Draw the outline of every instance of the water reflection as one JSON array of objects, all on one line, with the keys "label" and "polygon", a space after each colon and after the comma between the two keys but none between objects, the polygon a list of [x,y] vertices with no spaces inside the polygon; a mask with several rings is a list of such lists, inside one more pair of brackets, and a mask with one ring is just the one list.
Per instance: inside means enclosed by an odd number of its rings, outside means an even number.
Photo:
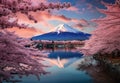
[{"label": "water reflection", "polygon": [[76,70],[76,69],[78,65],[81,61],[83,59],[83,55],[79,52],[78,52],[74,49],[72,50],[56,50],[53,52],[54,51],[49,52],[48,57],[49,58],[45,58],[44,64],[46,64],[50,66],[50,67],[46,69],[46,71],[50,71],[51,73],[45,76],[42,76],[41,79],[40,83],[93,83],[93,81],[91,77],[87,74],[86,73],[85,71],[80,71]]},{"label": "water reflection", "polygon": [[[39,74],[35,72],[33,73],[27,74],[25,73],[21,75],[21,74],[16,74],[15,74],[13,79],[14,79],[16,80],[11,82],[17,83],[15,82],[24,83],[93,83],[93,78],[83,70],[77,70],[78,64],[82,63],[82,62],[84,59],[83,55],[79,52],[76,51],[76,49],[64,50],[58,49],[60,50],[53,50],[55,51],[49,50],[42,50],[43,53],[48,54],[48,57],[47,58],[43,58],[42,64],[49,66],[50,67],[46,67],[43,69],[47,72],[51,72],[49,74],[43,75],[45,73],[41,72]],[[40,80],[37,80],[35,77],[35,76],[40,77]],[[4,81],[3,83],[8,83]],[[20,75],[20,79],[19,76],[19,75]]]},{"label": "water reflection", "polygon": [[47,59],[46,57],[46,61],[48,61],[53,64],[59,67],[59,68],[63,68],[67,67],[76,61],[79,60],[80,57],[82,57],[82,54],[78,52],[64,51],[57,51],[53,52],[49,52],[51,53],[49,54]]},{"label": "water reflection", "polygon": [[48,58],[52,58],[50,59],[54,58],[55,59],[59,57],[61,58],[59,59],[63,59],[76,58],[74,57],[79,58],[82,56],[83,56],[80,52],[76,52],[68,51],[57,51],[55,52],[51,52],[48,56]]},{"label": "water reflection", "polygon": [[116,81],[116,76],[111,76],[111,72],[110,72],[105,68],[106,67],[100,64],[99,65],[99,61],[98,63],[95,59],[94,60],[92,56],[87,56],[89,57],[84,57],[82,61],[81,60],[81,64],[80,62],[77,68],[77,70],[82,71],[86,71],[86,73],[90,75],[93,79],[94,83],[119,83],[120,79],[119,82],[117,79]]},{"label": "water reflection", "polygon": [[[27,58],[23,57],[25,59],[18,59],[20,60],[24,60],[20,62],[19,61],[17,62],[13,60],[15,59],[6,61],[4,60],[0,60],[0,63],[3,65],[0,65],[0,83],[18,83],[18,82],[22,83],[24,78],[24,77],[28,77],[32,75],[33,76],[37,77],[35,78],[39,80],[41,75],[44,75],[48,73],[44,70],[45,66],[41,63],[38,61],[34,59],[32,59],[33,57],[32,58],[28,57]],[[41,57],[37,56],[33,58],[41,59]]]}]

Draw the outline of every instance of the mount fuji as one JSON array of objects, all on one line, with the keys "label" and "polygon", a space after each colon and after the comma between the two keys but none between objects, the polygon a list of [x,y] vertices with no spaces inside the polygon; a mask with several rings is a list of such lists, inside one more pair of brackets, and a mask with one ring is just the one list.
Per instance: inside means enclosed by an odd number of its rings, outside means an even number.
[{"label": "mount fuji", "polygon": [[66,24],[61,24],[57,26],[54,31],[59,33],[62,32],[69,32],[78,33],[79,31]]},{"label": "mount fuji", "polygon": [[87,33],[84,33],[78,30],[73,28],[70,26],[66,24],[61,24],[56,27],[55,28],[52,32],[49,32],[41,35],[35,36],[34,36],[30,39],[35,40],[48,40],[55,41],[55,40],[59,41],[74,40],[85,40],[89,39],[89,38],[91,35]]}]

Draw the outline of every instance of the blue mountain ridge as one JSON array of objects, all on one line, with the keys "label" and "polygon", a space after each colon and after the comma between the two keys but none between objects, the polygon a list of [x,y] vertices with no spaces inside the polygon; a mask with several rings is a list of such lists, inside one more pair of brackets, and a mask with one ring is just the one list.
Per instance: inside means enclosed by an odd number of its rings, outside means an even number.
[{"label": "blue mountain ridge", "polygon": [[35,36],[30,39],[35,40],[45,40],[56,41],[54,40],[60,41],[75,40],[84,40],[89,39],[89,38],[91,35],[87,33],[82,32],[66,24],[60,24],[56,27],[55,27],[53,31],[51,32],[46,33],[41,35]]},{"label": "blue mountain ridge", "polygon": [[89,34],[81,32],[74,33],[72,32],[60,32],[58,35],[58,32],[48,32],[50,33],[41,34],[43,35],[34,36],[30,39],[35,40],[45,40],[56,41],[54,40],[60,41],[73,40],[85,40],[90,39],[88,38],[92,35],[90,34]]}]

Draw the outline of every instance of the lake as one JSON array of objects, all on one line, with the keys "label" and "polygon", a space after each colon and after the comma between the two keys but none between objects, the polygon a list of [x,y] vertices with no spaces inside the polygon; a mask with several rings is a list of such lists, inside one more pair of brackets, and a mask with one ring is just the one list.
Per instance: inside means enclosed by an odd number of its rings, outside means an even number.
[{"label": "lake", "polygon": [[82,58],[83,60],[83,56],[82,54],[78,52],[66,51],[62,51],[58,50],[60,51],[50,52],[50,54],[48,56],[47,61],[46,59],[45,64],[48,64],[52,67],[45,69],[50,72],[50,74],[42,76],[41,75],[41,79],[39,83],[93,83],[92,78],[84,71],[77,70],[78,64],[81,63]]},{"label": "lake", "polygon": [[[26,75],[21,78],[18,78],[20,77],[16,75],[14,78],[14,79],[18,79],[21,81],[17,83],[98,83],[98,82],[98,81],[102,81],[103,82],[99,82],[100,83],[105,83],[106,82],[106,78],[109,79],[111,78],[106,75],[107,74],[102,73],[102,77],[99,77],[99,68],[94,67],[93,68],[91,64],[96,65],[96,61],[88,57],[83,57],[83,56],[79,51],[78,53],[75,49],[73,50],[46,50],[43,52],[48,54],[48,57],[43,59],[45,60],[41,62],[44,63],[42,64],[49,66],[44,68],[46,72],[49,72],[45,75],[40,75],[40,79],[36,79],[38,78],[34,75],[32,75],[26,76]],[[81,66],[83,66],[83,65],[87,66],[86,68]],[[114,80],[110,80],[109,83],[113,83],[112,82],[110,82]],[[2,83],[6,83],[8,82],[4,82]],[[91,65],[91,67],[88,66]],[[18,82],[13,82],[16,83]],[[91,60],[93,61],[90,61]],[[96,78],[97,77],[99,78]],[[101,80],[102,79],[104,80]]]}]

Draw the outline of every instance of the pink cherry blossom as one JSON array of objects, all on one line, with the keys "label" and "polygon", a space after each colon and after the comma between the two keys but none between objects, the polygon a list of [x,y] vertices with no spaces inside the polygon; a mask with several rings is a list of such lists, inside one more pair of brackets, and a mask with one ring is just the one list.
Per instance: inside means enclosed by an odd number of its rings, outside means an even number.
[{"label": "pink cherry blossom", "polygon": [[[18,21],[17,13],[21,13],[27,16],[29,20],[31,20],[35,22],[36,24],[37,20],[33,17],[35,16],[30,15],[29,11],[30,12],[36,13],[36,11],[52,10],[55,9],[67,8],[70,7],[70,3],[62,3],[64,4],[58,3],[50,3],[43,1],[41,3],[41,0],[0,0],[0,83],[2,83],[3,80],[7,81],[11,81],[11,79],[9,79],[14,77],[13,73],[14,74],[18,74],[21,78],[23,74],[24,75],[28,76],[29,74],[33,74],[37,76],[39,78],[40,75],[46,73],[43,68],[45,66],[41,64],[42,58],[42,57],[46,57],[46,55],[41,53],[40,51],[32,47],[30,47],[32,43],[33,42],[28,39],[26,39],[20,38],[13,33],[11,33],[7,31],[4,30],[7,28],[17,27],[22,28],[28,28],[28,25],[23,24],[19,24]],[[13,80],[14,83],[18,80]],[[46,3],[43,3],[44,2]]]},{"label": "pink cherry blossom", "polygon": [[106,17],[94,20],[92,20],[98,24],[98,27],[95,31],[94,30],[90,39],[86,41],[86,43],[82,50],[82,52],[86,55],[91,55],[99,53],[104,54],[109,54],[113,53],[115,54],[114,52],[118,52],[116,54],[119,55],[120,51],[120,0],[116,0],[116,3],[115,4],[111,4],[103,3],[107,8],[108,9],[99,9],[100,12],[106,15]]}]

